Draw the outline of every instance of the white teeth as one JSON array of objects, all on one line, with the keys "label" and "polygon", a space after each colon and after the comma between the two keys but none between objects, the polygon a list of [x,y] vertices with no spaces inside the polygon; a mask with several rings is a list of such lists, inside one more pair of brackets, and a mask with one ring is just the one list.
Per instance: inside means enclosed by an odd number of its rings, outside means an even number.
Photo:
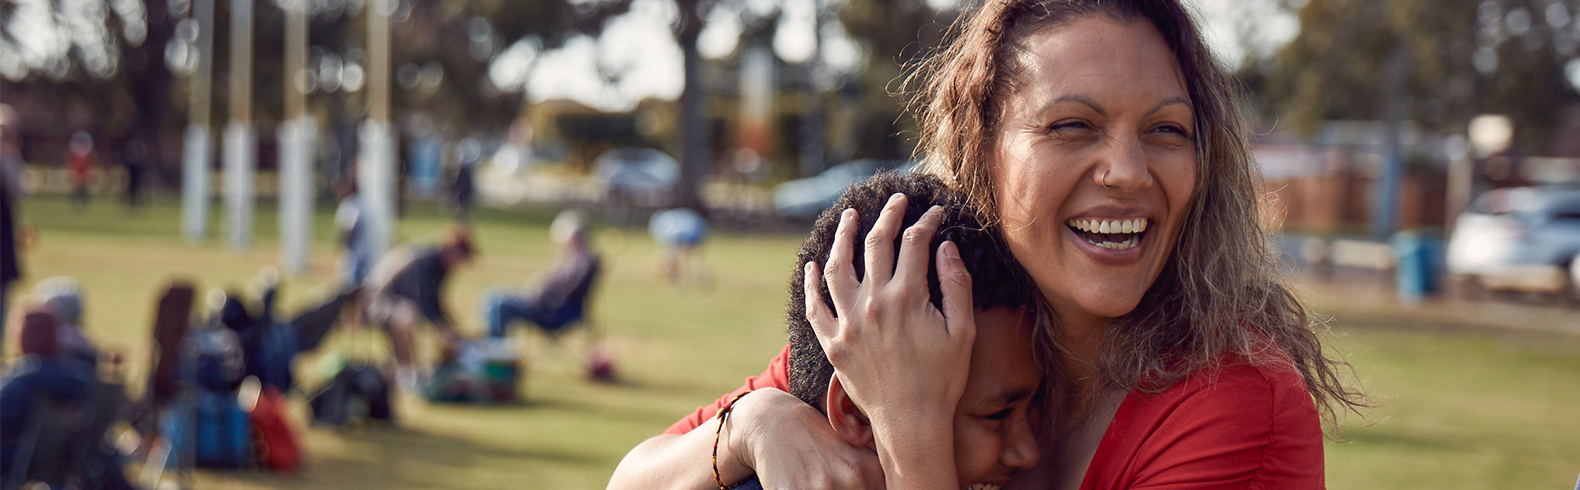
[{"label": "white teeth", "polygon": [[1112,250],[1124,250],[1132,248],[1138,244],[1139,240],[1138,238],[1133,237],[1120,242],[1090,242],[1099,247]]},{"label": "white teeth", "polygon": [[975,483],[968,486],[966,490],[999,490],[1000,486],[996,485],[981,483]]},{"label": "white teeth", "polygon": [[1076,229],[1090,233],[1115,234],[1141,233],[1146,230],[1149,220],[1144,218],[1137,219],[1119,220],[1073,219],[1067,221],[1067,225]]}]

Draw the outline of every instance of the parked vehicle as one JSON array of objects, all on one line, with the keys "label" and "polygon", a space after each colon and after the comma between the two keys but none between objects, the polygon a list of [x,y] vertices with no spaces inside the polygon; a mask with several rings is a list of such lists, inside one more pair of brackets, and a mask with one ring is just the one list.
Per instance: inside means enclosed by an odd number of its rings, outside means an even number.
[{"label": "parked vehicle", "polygon": [[1574,299],[1580,279],[1580,192],[1580,186],[1544,186],[1498,189],[1482,194],[1457,220],[1455,230],[1448,243],[1447,268],[1454,278],[1472,290],[1497,289],[1556,292],[1566,301]]},{"label": "parked vehicle", "polygon": [[800,219],[814,219],[837,200],[849,186],[867,179],[883,170],[909,171],[912,164],[906,161],[860,159],[834,166],[815,176],[786,182],[776,186],[774,193],[774,207],[777,215]]},{"label": "parked vehicle", "polygon": [[650,208],[660,208],[669,206],[673,198],[674,189],[680,174],[679,164],[674,158],[656,149],[628,147],[609,150],[595,159],[593,167],[594,173],[605,186],[605,202],[620,206],[630,206]]}]

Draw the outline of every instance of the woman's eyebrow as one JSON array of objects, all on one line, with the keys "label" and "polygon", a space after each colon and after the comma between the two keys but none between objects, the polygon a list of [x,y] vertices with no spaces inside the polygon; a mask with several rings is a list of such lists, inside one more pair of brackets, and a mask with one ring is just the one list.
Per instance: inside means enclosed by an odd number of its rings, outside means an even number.
[{"label": "woman's eyebrow", "polygon": [[1193,109],[1190,105],[1189,101],[1183,96],[1174,96],[1161,101],[1150,110],[1146,115],[1147,118],[1158,112],[1169,105],[1178,104],[1186,106],[1187,111]]},{"label": "woman's eyebrow", "polygon": [[1108,113],[1104,107],[1094,99],[1084,95],[1073,94],[1061,96],[1047,103],[1040,112],[1045,112],[1052,107],[1059,104],[1071,102],[1079,103],[1089,107],[1100,115],[1107,117]]}]

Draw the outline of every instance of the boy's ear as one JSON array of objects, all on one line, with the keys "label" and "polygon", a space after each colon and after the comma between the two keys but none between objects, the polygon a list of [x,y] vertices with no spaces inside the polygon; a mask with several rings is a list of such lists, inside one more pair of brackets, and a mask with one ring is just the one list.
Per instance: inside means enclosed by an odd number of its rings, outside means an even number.
[{"label": "boy's ear", "polygon": [[846,442],[859,447],[874,447],[874,440],[870,421],[849,397],[837,375],[831,377],[825,398],[826,412],[833,428]]}]

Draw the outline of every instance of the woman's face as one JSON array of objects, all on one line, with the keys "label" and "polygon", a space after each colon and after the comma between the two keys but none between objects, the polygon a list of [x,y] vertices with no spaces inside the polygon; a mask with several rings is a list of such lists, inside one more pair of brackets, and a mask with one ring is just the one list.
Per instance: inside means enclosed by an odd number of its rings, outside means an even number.
[{"label": "woman's face", "polygon": [[1009,246],[1066,324],[1083,325],[1130,313],[1159,275],[1176,240],[1194,190],[1197,168],[1193,111],[1179,66],[1155,26],[1143,20],[1121,24],[1105,16],[1091,16],[1033,33],[1024,40],[1023,71],[1018,91],[1004,99],[1002,119],[989,157],[996,199]]}]

